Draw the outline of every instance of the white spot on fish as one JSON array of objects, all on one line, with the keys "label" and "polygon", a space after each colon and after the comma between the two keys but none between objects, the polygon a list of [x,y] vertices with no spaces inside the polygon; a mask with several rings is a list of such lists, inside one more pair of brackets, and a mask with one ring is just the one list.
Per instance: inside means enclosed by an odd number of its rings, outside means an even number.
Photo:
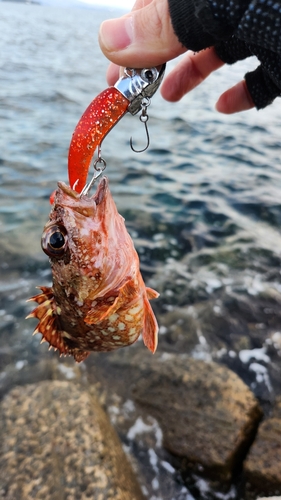
[{"label": "white spot on fish", "polygon": [[108,320],[110,321],[108,322],[112,322],[111,323],[116,321],[119,317],[119,315],[115,313],[114,312],[111,316],[109,316]]},{"label": "white spot on fish", "polygon": [[125,320],[128,321],[132,321],[133,320],[133,316],[129,314],[126,314],[125,316]]},{"label": "white spot on fish", "polygon": [[118,325],[118,329],[122,331],[125,329],[125,324],[121,322],[119,322]]},{"label": "white spot on fish", "polygon": [[134,316],[135,315],[141,310],[142,306],[141,304],[137,304],[135,307],[131,308],[128,312],[132,315]]}]

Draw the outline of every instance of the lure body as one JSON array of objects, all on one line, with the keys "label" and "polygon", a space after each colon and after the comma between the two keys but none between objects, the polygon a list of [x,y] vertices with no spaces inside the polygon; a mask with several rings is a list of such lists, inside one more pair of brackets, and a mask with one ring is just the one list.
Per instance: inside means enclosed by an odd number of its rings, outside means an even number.
[{"label": "lure body", "polygon": [[91,103],[82,116],[75,129],[70,146],[68,159],[69,177],[70,186],[79,194],[85,186],[92,158],[95,151],[107,134],[127,111],[130,102],[114,87],[110,87],[98,95]]},{"label": "lure body", "polygon": [[96,150],[101,144],[104,138],[108,133],[125,114],[129,111],[133,115],[140,111],[143,98],[150,98],[157,90],[164,76],[165,65],[158,67],[138,70],[132,69],[122,69],[122,74],[114,87],[110,87],[99,94],[91,103],[83,114],[76,127],[73,134],[69,149],[68,164],[69,183],[71,188],[77,192],[81,193],[86,184],[91,161]]}]

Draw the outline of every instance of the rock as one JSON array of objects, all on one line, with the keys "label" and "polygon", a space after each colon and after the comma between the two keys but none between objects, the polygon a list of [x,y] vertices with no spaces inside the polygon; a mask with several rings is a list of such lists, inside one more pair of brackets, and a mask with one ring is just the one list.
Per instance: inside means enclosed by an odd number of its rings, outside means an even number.
[{"label": "rock", "polygon": [[70,358],[61,362],[57,356],[53,357],[49,356],[47,357],[43,358],[33,364],[29,363],[25,360],[20,361],[6,365],[4,371],[1,372],[0,383],[0,399],[16,385],[24,385],[47,380],[63,380],[82,381],[83,375],[83,365],[79,365]]},{"label": "rock", "polygon": [[272,497],[260,497],[256,499],[258,500],[281,500],[281,496],[276,496]]},{"label": "rock", "polygon": [[252,447],[245,463],[245,475],[248,483],[246,488],[250,491],[256,492],[260,495],[281,495],[281,407],[281,397],[276,399],[276,404],[270,417],[265,419],[260,425],[256,439]]},{"label": "rock", "polygon": [[156,418],[162,429],[164,446],[173,454],[184,458],[187,465],[195,470],[204,470],[205,474],[213,479],[216,478],[222,481],[228,481],[245,456],[256,432],[262,414],[257,401],[247,386],[232,372],[225,367],[192,359],[186,356],[178,356],[170,355],[163,358],[155,356],[136,384],[133,393],[134,399],[145,408],[149,414]]},{"label": "rock", "polygon": [[0,407],[0,499],[11,500],[85,500],[89,498],[100,500],[143,500],[143,496],[117,436],[96,399],[92,396],[79,384],[67,381],[46,381],[14,388],[2,401]]}]

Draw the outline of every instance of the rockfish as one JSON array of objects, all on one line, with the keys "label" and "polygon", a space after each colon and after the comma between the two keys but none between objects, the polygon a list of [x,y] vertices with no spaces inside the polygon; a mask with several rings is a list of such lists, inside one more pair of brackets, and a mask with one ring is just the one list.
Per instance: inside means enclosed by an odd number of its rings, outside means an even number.
[{"label": "rockfish", "polygon": [[109,189],[107,177],[103,177],[94,196],[81,195],[63,183],[59,182],[53,206],[42,236],[42,248],[49,257],[52,270],[53,287],[39,287],[42,293],[29,299],[38,303],[37,307],[28,317],[37,318],[39,322],[34,332],[43,334],[42,341],[46,341],[62,354],[70,354],[79,362],[85,359],[91,351],[109,351],[133,344],[142,333],[144,344],[154,353],[157,346],[158,325],[148,299],[157,298],[159,294],[154,290],[145,286],[139,267],[139,259],[131,238],[126,229],[123,217],[119,214]]}]

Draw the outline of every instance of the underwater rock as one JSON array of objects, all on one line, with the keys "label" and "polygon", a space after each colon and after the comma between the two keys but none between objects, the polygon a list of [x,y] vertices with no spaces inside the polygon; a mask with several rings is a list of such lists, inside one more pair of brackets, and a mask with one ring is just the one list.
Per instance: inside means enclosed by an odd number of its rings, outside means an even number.
[{"label": "underwater rock", "polygon": [[281,397],[277,398],[275,406],[270,417],[265,419],[260,425],[256,439],[252,447],[245,463],[245,474],[247,482],[247,491],[254,492],[260,495],[281,495],[281,407]]},{"label": "underwater rock", "polygon": [[74,500],[78,498],[95,498],[101,500],[144,500],[142,493],[117,436],[97,400],[78,384],[66,381],[46,381],[15,388],[1,401],[0,409],[0,499],[11,500],[64,500]]}]

